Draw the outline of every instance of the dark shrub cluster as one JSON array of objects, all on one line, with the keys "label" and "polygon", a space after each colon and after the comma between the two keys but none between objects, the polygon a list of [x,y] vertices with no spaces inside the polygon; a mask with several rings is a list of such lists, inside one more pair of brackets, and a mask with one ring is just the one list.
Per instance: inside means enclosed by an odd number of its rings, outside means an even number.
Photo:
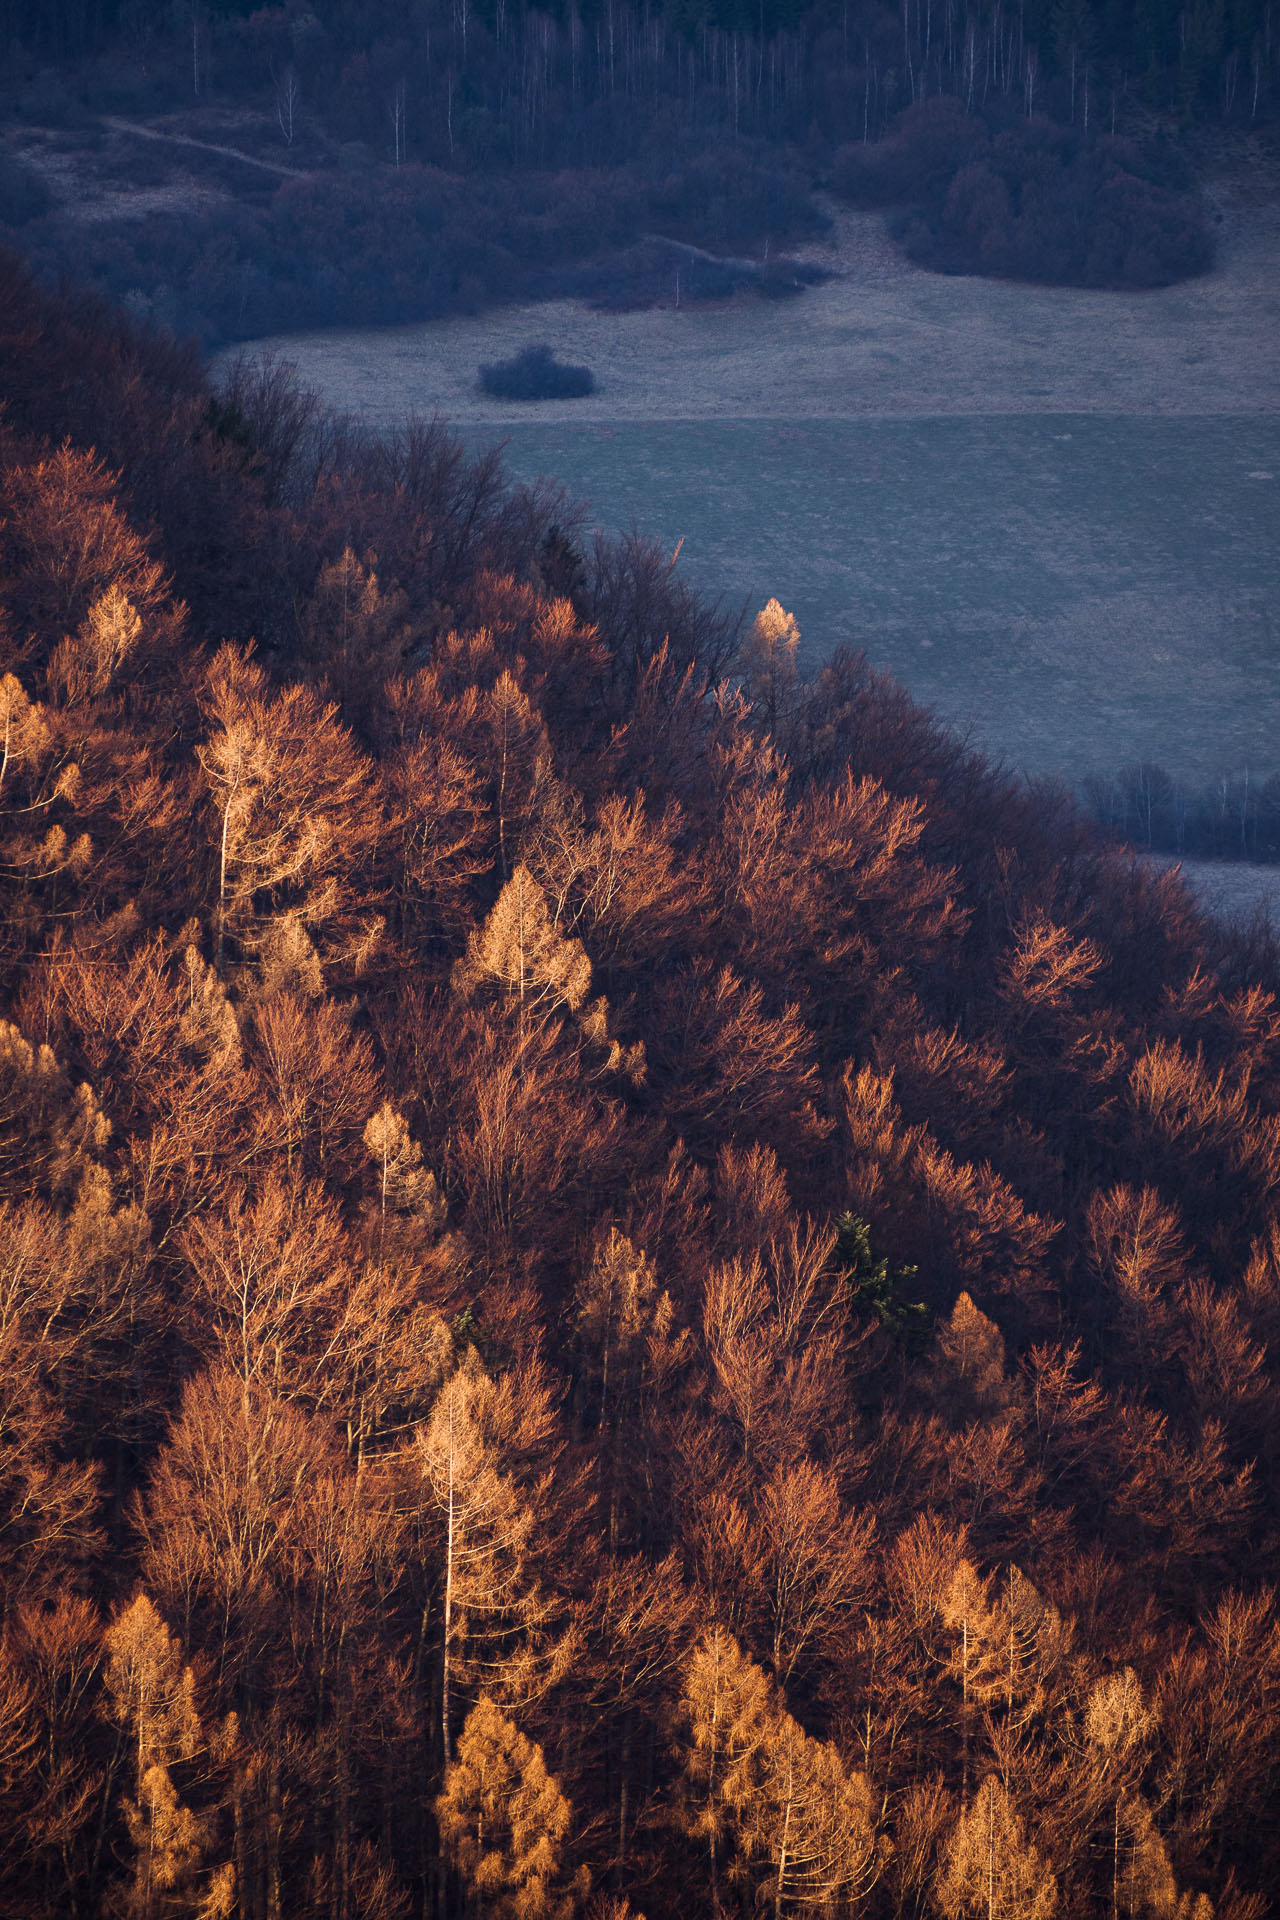
[{"label": "dark shrub cluster", "polygon": [[761,235],[819,233],[829,224],[813,205],[806,175],[774,154],[758,157],[730,148],[704,153],[666,171],[649,195],[649,216],[657,230],[718,252],[747,248]]},{"label": "dark shrub cluster", "polygon": [[232,170],[235,203],[213,203],[204,210],[86,223],[41,208],[29,196],[8,212],[0,180],[0,228],[23,226],[22,243],[33,264],[51,282],[69,271],[143,318],[197,337],[205,347],[275,332],[314,327],[396,324],[482,309],[495,301],[579,293],[622,307],[670,297],[678,266],[684,299],[714,298],[732,291],[743,276],[717,261],[672,261],[667,245],[642,236],[655,232],[696,245],[747,246],[750,240],[816,230],[821,218],[806,209],[796,176],[729,158],[672,170],[656,184],[632,170],[462,175],[427,166],[344,167],[286,181],[262,198],[238,162],[209,163]]},{"label": "dark shrub cluster", "polygon": [[945,272],[986,274],[1036,282],[1115,288],[1163,285],[1202,272],[1212,263],[1212,238],[1187,176],[1163,144],[1087,134],[1038,117],[1002,123],[967,112],[959,100],[944,95],[907,109],[890,136],[879,143],[844,148],[836,159],[835,189],[856,205],[904,208],[900,230],[907,252],[917,263]]},{"label": "dark shrub cluster", "polygon": [[483,364],[479,371],[479,384],[484,391],[493,397],[526,401],[583,397],[595,391],[594,377],[587,366],[558,362],[551,348],[544,344],[529,346],[507,361]]},{"label": "dark shrub cluster", "polygon": [[728,298],[743,284],[743,275],[729,263],[674,251],[670,245],[651,237],[600,260],[571,269],[564,277],[563,296],[582,298],[603,311],[631,311],[659,304],[684,304]]},{"label": "dark shrub cluster", "polygon": [[863,209],[919,204],[944,195],[954,174],[988,145],[987,128],[953,96],[940,95],[906,109],[882,140],[844,145],[836,155],[832,186],[840,196]]},{"label": "dark shrub cluster", "polygon": [[809,262],[799,262],[786,255],[775,255],[765,262],[759,275],[757,284],[762,295],[770,299],[782,299],[794,297],[810,286],[823,283],[831,277],[827,271]]},{"label": "dark shrub cluster", "polygon": [[642,224],[642,198],[624,182],[588,175],[461,178],[432,168],[405,165],[402,169],[319,173],[285,182],[264,201],[214,204],[204,211],[82,224],[56,215],[30,224],[22,235],[30,259],[52,281],[68,270],[144,318],[198,337],[205,346],[301,327],[392,324],[480,309],[495,299],[543,295],[568,263],[621,244]]},{"label": "dark shrub cluster", "polygon": [[551,283],[556,297],[583,299],[602,311],[630,311],[659,304],[677,306],[726,299],[743,289],[754,290],[766,298],[786,298],[829,278],[827,271],[811,262],[797,260],[787,254],[772,254],[761,266],[750,260],[715,257],[650,236],[637,244],[588,263],[569,268]]}]

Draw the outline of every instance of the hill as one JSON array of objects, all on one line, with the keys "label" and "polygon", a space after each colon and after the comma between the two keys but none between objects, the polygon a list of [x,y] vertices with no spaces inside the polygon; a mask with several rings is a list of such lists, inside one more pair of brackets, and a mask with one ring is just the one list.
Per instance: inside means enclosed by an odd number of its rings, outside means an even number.
[{"label": "hill", "polygon": [[7,259],[0,280],[3,617],[0,1473],[5,1912],[196,1916],[754,1912],[1262,1916],[1276,1881],[1275,1343],[1280,1329],[1280,1025],[1271,945],[1201,920],[1184,888],[1098,838],[1062,795],[996,773],[852,655],[801,679],[788,615],[772,602],[744,635],[641,541],[583,549],[564,499],[511,485],[432,426],[367,438],[271,373],[215,401],[192,359],[95,305],[51,298]]}]

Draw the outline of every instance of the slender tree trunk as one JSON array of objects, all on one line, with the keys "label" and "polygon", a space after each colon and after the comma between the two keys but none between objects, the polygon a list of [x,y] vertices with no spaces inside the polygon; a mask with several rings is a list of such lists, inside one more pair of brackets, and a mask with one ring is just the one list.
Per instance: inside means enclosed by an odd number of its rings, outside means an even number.
[{"label": "slender tree trunk", "polygon": [[215,970],[221,979],[223,969],[225,940],[225,906],[229,827],[232,795],[229,795],[225,806],[220,841],[219,882],[216,943],[215,948]]},{"label": "slender tree trunk", "polygon": [[787,1802],[778,1862],[774,1904],[774,1920],[782,1920],[783,1897],[788,1859],[789,1833],[793,1804],[793,1779],[791,1769],[789,1770]]},{"label": "slender tree trunk", "polygon": [[443,1764],[447,1768],[451,1760],[450,1706],[451,1666],[451,1635],[455,1548],[456,1493],[455,1478],[454,1408],[452,1392],[449,1401],[449,1472],[443,1607],[443,1643],[441,1685],[441,1739]]},{"label": "slender tree trunk", "polygon": [[629,1804],[629,1766],[631,1747],[631,1717],[629,1713],[624,1715],[620,1759],[618,1856],[620,1872],[625,1863],[627,1847]]}]

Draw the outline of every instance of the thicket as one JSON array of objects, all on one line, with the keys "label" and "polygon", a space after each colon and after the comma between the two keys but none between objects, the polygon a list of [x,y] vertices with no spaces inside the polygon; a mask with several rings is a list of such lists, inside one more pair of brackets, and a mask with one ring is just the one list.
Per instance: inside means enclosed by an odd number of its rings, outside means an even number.
[{"label": "thicket", "polygon": [[714,237],[712,222],[730,239],[754,226],[762,199],[771,203],[777,232],[814,233],[822,228],[798,172],[732,154],[670,173],[654,186],[626,172],[494,173],[465,176],[415,164],[318,171],[254,195],[242,184],[235,202],[88,223],[53,209],[43,220],[25,212],[20,241],[32,264],[52,282],[68,270],[144,319],[194,337],[207,346],[305,327],[389,324],[481,309],[493,303],[579,293],[610,305],[671,294],[677,269],[683,272],[686,299],[730,292],[741,279],[710,264],[674,268],[669,255],[636,239],[652,223],[699,243]]},{"label": "thicket", "polygon": [[6,1914],[297,1917],[798,1914],[1262,1919],[1280,1877],[1276,1472],[1280,1451],[1280,966],[1268,943],[1203,921],[1184,888],[1098,836],[1065,796],[993,770],[850,654],[802,679],[794,623],[774,602],[742,633],[642,542],[585,544],[562,497],[513,487],[431,426],[376,440],[326,416],[275,367],[210,394],[191,355],[90,303],[55,300],[0,263],[0,889],[0,1902]]},{"label": "thicket", "polygon": [[530,346],[505,361],[482,364],[479,370],[479,383],[484,392],[495,397],[534,402],[543,399],[584,397],[595,390],[594,377],[587,366],[557,361],[551,347],[544,344]]},{"label": "thicket", "polygon": [[940,271],[999,275],[1022,280],[1116,288],[1161,285],[1202,272],[1212,263],[1213,239],[1184,162],[1168,140],[1138,141],[1056,125],[1041,117],[1015,119],[1006,107],[983,118],[952,97],[942,96],[906,109],[887,138],[873,145],[847,145],[835,159],[835,190],[858,206],[899,208],[899,232],[909,257]]}]

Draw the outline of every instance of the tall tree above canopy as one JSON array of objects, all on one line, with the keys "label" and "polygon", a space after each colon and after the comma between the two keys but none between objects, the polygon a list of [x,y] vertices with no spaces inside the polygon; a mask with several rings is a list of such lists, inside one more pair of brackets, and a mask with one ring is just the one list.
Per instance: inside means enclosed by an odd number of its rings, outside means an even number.
[{"label": "tall tree above canopy", "polygon": [[196,753],[206,800],[215,934],[215,962],[220,972],[231,956],[248,959],[260,953],[276,918],[293,911],[328,961],[357,967],[378,936],[381,921],[368,910],[368,860],[382,824],[373,781],[332,705],[324,705],[310,688],[292,684],[273,694],[261,669],[236,649],[224,645],[208,667],[202,701],[210,732]]}]

